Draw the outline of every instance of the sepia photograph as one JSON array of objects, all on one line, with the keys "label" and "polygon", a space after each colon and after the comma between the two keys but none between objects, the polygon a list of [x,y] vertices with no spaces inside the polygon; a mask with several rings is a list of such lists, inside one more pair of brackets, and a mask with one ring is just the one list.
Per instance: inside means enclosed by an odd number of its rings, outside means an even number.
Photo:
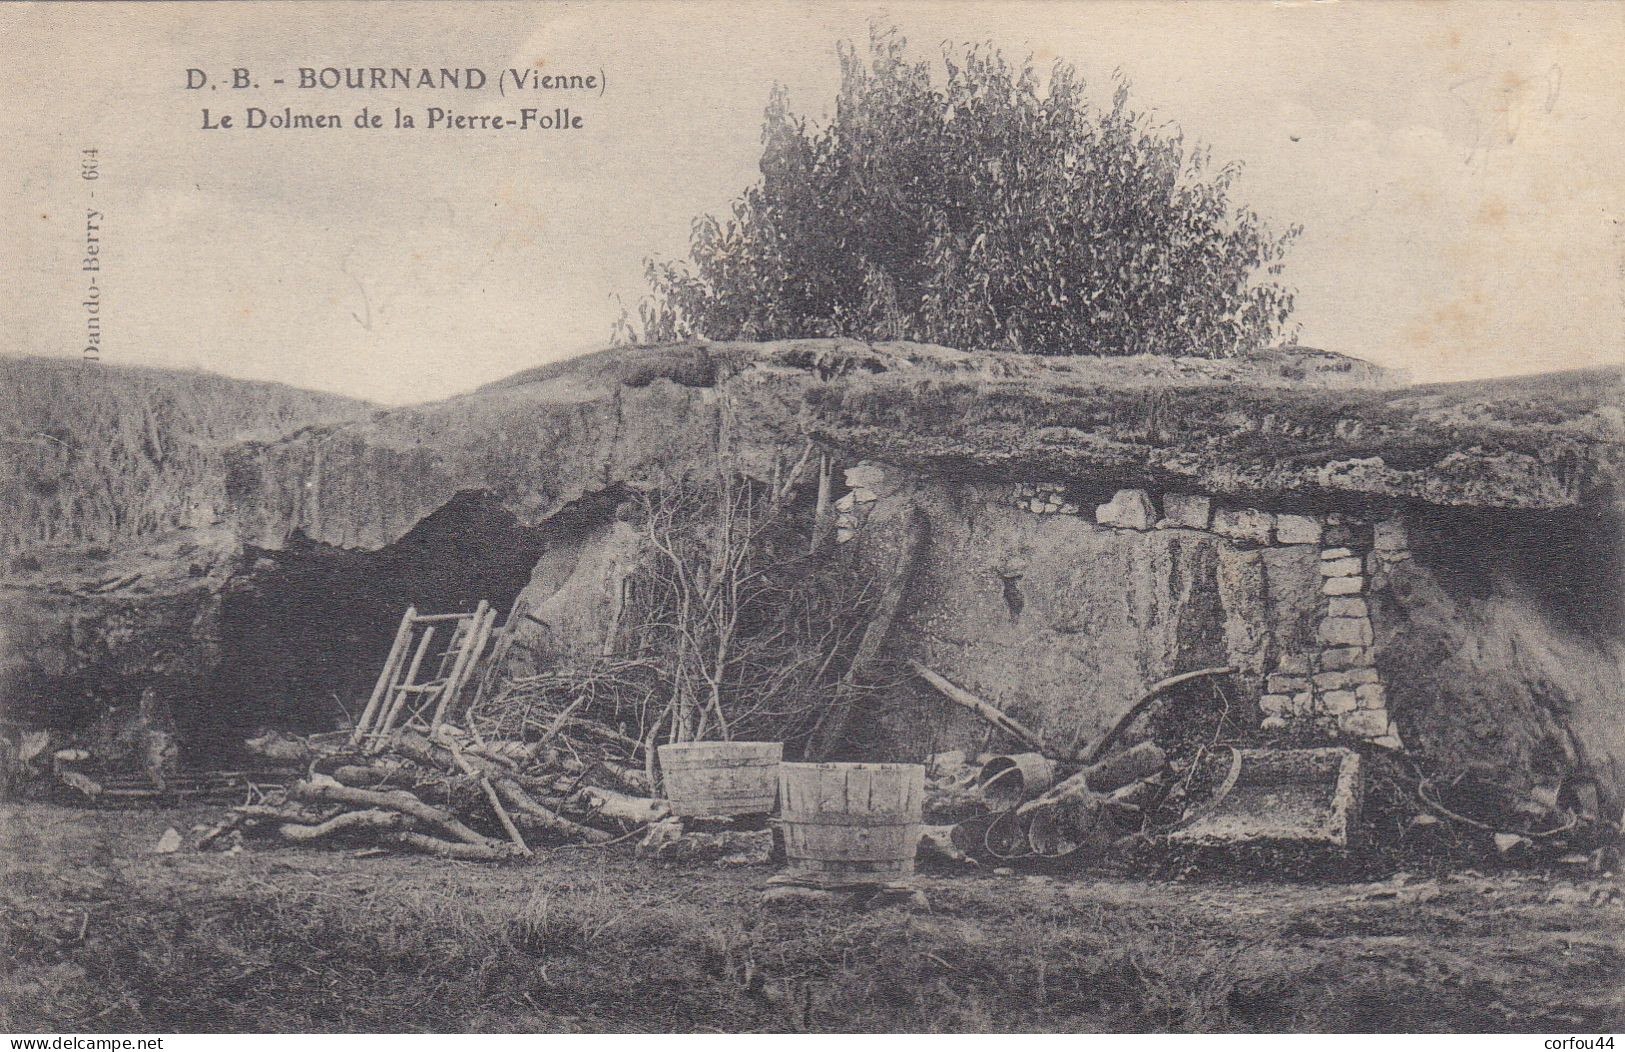
[{"label": "sepia photograph", "polygon": [[1067,1035],[1501,1035],[1507,1047],[1612,1051],[1625,1002],[1625,2],[1353,0],[638,0],[370,3],[301,2],[0,4],[0,965],[0,1028],[11,1049],[236,1049],[256,1035],[956,1034]]}]

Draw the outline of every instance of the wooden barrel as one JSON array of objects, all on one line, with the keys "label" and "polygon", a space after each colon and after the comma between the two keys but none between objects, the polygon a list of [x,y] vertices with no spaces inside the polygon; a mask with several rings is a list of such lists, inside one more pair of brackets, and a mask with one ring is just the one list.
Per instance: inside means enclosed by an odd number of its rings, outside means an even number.
[{"label": "wooden barrel", "polygon": [[662,745],[657,749],[665,795],[676,816],[694,818],[721,818],[768,814],[774,809],[783,746],[781,742],[706,741]]},{"label": "wooden barrel", "polygon": [[811,883],[835,884],[886,881],[912,876],[921,830],[925,767],[917,764],[785,763],[779,770],[779,804],[788,874]]}]

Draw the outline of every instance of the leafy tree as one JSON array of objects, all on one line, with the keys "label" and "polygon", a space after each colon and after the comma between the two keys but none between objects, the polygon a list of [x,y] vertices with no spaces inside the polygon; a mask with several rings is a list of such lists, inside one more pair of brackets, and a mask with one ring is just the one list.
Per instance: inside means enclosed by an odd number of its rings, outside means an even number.
[{"label": "leafy tree", "polygon": [[894,31],[877,31],[865,55],[851,43],[840,45],[841,86],[833,119],[821,126],[792,111],[783,88],[775,89],[766,111],[760,181],[736,199],[727,218],[701,217],[692,226],[689,261],[647,262],[648,296],[616,326],[620,342],[659,342],[690,337],[761,339],[838,335],[916,339],[967,348],[1016,350],[1045,354],[1190,354],[1217,358],[1289,338],[1293,292],[1279,281],[1284,253],[1300,230],[1277,235],[1251,210],[1232,205],[1228,195],[1239,166],[1212,167],[1207,149],[1187,149],[1181,134],[1130,108],[1127,85],[1119,78],[1109,110],[1090,103],[1076,70],[1058,62],[1043,93],[1030,59],[1014,65],[993,47],[944,48],[942,76],[906,56],[906,41]]}]

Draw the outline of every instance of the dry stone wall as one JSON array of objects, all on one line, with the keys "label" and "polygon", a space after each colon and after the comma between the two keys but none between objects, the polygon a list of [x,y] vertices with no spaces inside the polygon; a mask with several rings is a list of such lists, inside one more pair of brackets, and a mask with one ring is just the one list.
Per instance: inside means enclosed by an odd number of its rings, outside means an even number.
[{"label": "dry stone wall", "polygon": [[1387,691],[1377,667],[1370,595],[1374,589],[1386,587],[1387,573],[1393,565],[1410,557],[1406,529],[1399,519],[1370,524],[1340,514],[1313,521],[1321,543],[1319,572],[1323,580],[1324,607],[1317,631],[1317,649],[1283,655],[1269,679],[1260,704],[1266,729],[1308,725],[1329,735],[1368,740],[1383,747],[1400,748],[1403,743],[1387,709]]},{"label": "dry stone wall", "polygon": [[[912,480],[899,468],[866,461],[846,473],[848,491],[837,503],[841,541],[860,537],[869,521],[896,518],[889,497],[930,494],[935,485],[948,485],[954,496],[934,499],[936,517],[967,521],[978,550],[943,554],[939,557],[960,570],[980,559],[1003,584],[1011,623],[1021,620],[1021,602],[1043,600],[1054,633],[1051,645],[1076,654],[1040,655],[1041,640],[988,619],[986,629],[1004,644],[976,646],[995,665],[1005,654],[1064,668],[1070,661],[1104,672],[1116,659],[1104,651],[1144,652],[1171,630],[1184,638],[1213,637],[1209,651],[1236,667],[1257,701],[1263,729],[1401,747],[1376,659],[1370,592],[1385,586],[1388,569],[1409,557],[1405,526],[1398,520],[1371,523],[1350,515],[1284,513],[1222,501],[1209,495],[1124,489],[1097,495],[1068,482],[1032,481],[999,487]],[[1118,587],[1134,592],[1142,572],[1164,589],[1095,634],[1093,654],[1063,624],[1071,614],[1059,604],[1098,605],[1095,589]],[[963,648],[975,595],[970,585],[941,585],[916,616],[930,647],[954,636]],[[1027,669],[1012,669],[1007,680],[967,664],[967,675],[988,683],[1021,682],[1037,693],[1054,686]],[[1022,516],[1080,524],[1036,533],[1019,523]],[[1140,661],[1147,679],[1183,670],[1149,661]],[[996,522],[1011,512],[976,507],[987,499],[1018,514],[1001,532]],[[1009,697],[1011,704],[1045,705],[1043,699]],[[1195,648],[1184,645],[1159,651],[1166,657]],[[1012,550],[1002,558],[989,549],[995,544]],[[951,528],[943,542],[953,546],[959,539]]]}]

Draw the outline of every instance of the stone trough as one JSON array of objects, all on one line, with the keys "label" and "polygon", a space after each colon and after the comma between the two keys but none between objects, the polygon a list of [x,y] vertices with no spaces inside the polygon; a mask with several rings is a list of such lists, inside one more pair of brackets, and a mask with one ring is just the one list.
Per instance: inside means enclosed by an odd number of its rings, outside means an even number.
[{"label": "stone trough", "polygon": [[1279,843],[1346,849],[1358,818],[1360,795],[1360,755],[1349,749],[1331,747],[1306,749],[1240,749],[1240,768],[1232,787],[1213,808],[1169,836],[1170,841],[1204,846]]}]

